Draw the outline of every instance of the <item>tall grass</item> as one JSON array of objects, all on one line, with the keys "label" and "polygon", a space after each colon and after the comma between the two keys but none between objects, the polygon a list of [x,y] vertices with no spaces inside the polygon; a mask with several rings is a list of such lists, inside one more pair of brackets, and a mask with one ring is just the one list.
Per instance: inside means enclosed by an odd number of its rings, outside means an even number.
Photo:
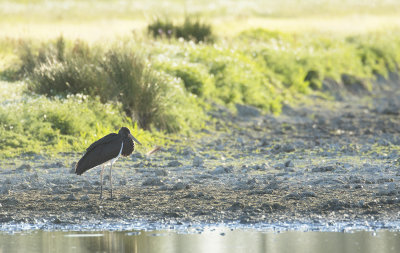
[{"label": "tall grass", "polygon": [[[177,85],[169,80],[166,75],[153,69],[150,63],[142,56],[134,52],[132,48],[127,45],[119,46],[114,46],[107,50],[95,46],[91,47],[82,42],[78,41],[69,48],[65,47],[64,38],[59,38],[56,42],[44,45],[35,54],[34,49],[24,46],[21,58],[22,63],[19,72],[29,78],[29,89],[35,93],[42,94],[50,97],[57,96],[65,97],[69,94],[84,94],[93,97],[99,97],[102,102],[114,101],[122,103],[123,112],[142,128],[148,130],[154,127],[160,130],[175,131],[189,127],[191,122],[184,120],[177,122],[170,110],[175,107],[175,103],[186,99],[184,93],[180,97],[170,94],[177,94],[176,90],[182,89],[182,84]],[[198,115],[202,114],[200,109]],[[183,114],[181,118],[187,117]],[[194,108],[195,104],[190,106]],[[173,109],[174,112],[179,110]]]}]

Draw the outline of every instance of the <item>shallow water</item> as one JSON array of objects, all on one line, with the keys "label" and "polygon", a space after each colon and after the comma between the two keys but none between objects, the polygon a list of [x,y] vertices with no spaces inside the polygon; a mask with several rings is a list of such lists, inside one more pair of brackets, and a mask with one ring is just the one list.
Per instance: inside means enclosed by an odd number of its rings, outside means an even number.
[{"label": "shallow water", "polygon": [[229,253],[242,252],[305,252],[310,253],[323,252],[327,253],[340,252],[400,252],[400,232],[382,231],[375,232],[369,231],[360,231],[348,233],[338,232],[302,232],[298,231],[274,232],[264,232],[240,229],[235,230],[223,229],[210,229],[196,233],[179,233],[175,231],[121,231],[117,232],[105,231],[79,232],[46,231],[40,230],[28,231],[13,233],[0,232],[0,253],[7,252],[121,252],[161,252],[165,253],[172,252],[203,252],[212,253],[225,252]]}]

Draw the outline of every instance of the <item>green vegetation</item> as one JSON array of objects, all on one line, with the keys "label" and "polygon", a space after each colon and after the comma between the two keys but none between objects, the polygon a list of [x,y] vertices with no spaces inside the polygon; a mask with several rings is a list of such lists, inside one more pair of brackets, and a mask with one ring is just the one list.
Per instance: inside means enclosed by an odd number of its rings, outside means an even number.
[{"label": "green vegetation", "polygon": [[[228,17],[220,10],[214,13],[200,8],[201,17],[209,17],[211,21],[206,23],[186,18],[182,25],[174,25],[188,13],[181,13],[171,21],[156,19],[140,37],[137,33],[102,43],[75,39],[68,36],[51,39],[15,39],[7,37],[0,37],[0,77],[5,81],[0,84],[9,91],[18,90],[17,95],[10,97],[10,92],[0,92],[0,156],[29,152],[38,152],[54,149],[58,151],[81,151],[93,140],[124,125],[134,128],[139,139],[145,139],[150,144],[160,144],[160,135],[187,134],[205,127],[207,120],[207,111],[214,102],[234,109],[236,103],[252,105],[261,109],[266,113],[279,113],[283,102],[291,102],[296,98],[312,92],[321,92],[324,80],[328,79],[345,85],[371,89],[370,82],[378,75],[387,76],[389,71],[397,72],[400,59],[400,30],[395,28],[356,34],[332,34],[321,32],[297,31],[281,31],[257,27],[237,28],[236,33],[217,33],[224,25],[213,27],[217,20]],[[87,3],[71,1],[71,7],[61,17],[75,14],[81,20],[97,21],[98,16],[83,17],[76,7]],[[264,15],[241,5],[237,9],[247,10],[241,14],[254,18]],[[4,1],[0,5],[9,4],[9,8],[26,7],[28,3],[12,3]],[[112,17],[112,11],[106,12],[107,1],[100,1],[96,6]],[[278,8],[276,15],[296,17],[296,15]],[[127,19],[134,11],[126,7],[122,14]],[[32,8],[32,17],[42,10]],[[180,1],[171,1],[173,5],[184,6]],[[390,4],[384,3],[382,8],[386,10]],[[5,21],[0,17],[0,28]],[[30,5],[35,6],[42,1],[38,1]],[[350,0],[347,6],[355,4]],[[149,1],[155,5],[159,1]],[[362,7],[371,12],[375,10]],[[306,9],[308,5],[300,5]],[[43,23],[49,22],[44,18]]]},{"label": "green vegetation", "polygon": [[192,18],[186,17],[182,25],[174,25],[171,21],[167,20],[164,21],[159,18],[156,19],[152,24],[148,25],[148,32],[155,38],[161,37],[165,37],[169,39],[174,37],[178,39],[182,38],[188,41],[192,40],[196,42],[213,42],[214,38],[213,37],[211,25],[204,23],[199,20],[193,20]]},{"label": "green vegetation", "polygon": [[[33,92],[51,97],[66,97],[71,94],[83,94],[92,97],[97,97],[104,103],[112,101],[121,103],[125,115],[138,123],[140,128],[148,130],[153,126],[159,130],[166,130],[170,132],[176,132],[190,128],[199,123],[190,121],[192,111],[197,111],[198,119],[204,118],[202,112],[196,108],[197,103],[185,94],[180,81],[153,69],[143,56],[135,54],[131,45],[113,46],[106,50],[100,47],[90,47],[85,43],[77,41],[68,47],[62,36],[53,43],[44,44],[36,50],[26,43],[22,44],[20,59],[21,65],[14,76],[28,77],[28,89]],[[186,114],[179,108],[170,111],[170,108],[178,105],[185,107]]]}]

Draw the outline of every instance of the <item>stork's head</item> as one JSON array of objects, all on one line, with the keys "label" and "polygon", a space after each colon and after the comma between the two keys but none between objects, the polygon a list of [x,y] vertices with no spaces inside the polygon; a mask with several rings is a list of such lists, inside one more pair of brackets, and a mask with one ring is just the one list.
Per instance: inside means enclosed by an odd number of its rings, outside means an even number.
[{"label": "stork's head", "polygon": [[121,134],[123,138],[127,138],[128,137],[130,138],[135,142],[139,144],[142,144],[131,134],[129,129],[125,127],[121,127],[121,128],[118,133],[120,136]]}]

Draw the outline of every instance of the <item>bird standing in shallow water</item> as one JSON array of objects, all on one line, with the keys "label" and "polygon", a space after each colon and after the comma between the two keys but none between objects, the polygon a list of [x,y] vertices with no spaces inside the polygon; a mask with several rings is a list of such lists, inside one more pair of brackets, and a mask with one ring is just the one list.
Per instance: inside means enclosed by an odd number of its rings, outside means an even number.
[{"label": "bird standing in shallow water", "polygon": [[103,175],[104,167],[105,163],[110,162],[110,185],[111,199],[113,198],[112,189],[112,167],[114,162],[121,156],[127,156],[131,154],[134,150],[135,146],[135,142],[141,144],[130,132],[129,128],[122,127],[117,134],[113,133],[107,135],[93,143],[87,148],[86,152],[82,158],[77,162],[75,169],[75,174],[80,175],[86,171],[97,166],[102,165],[102,169],[100,174],[101,188],[100,199],[102,198],[103,180]]}]

